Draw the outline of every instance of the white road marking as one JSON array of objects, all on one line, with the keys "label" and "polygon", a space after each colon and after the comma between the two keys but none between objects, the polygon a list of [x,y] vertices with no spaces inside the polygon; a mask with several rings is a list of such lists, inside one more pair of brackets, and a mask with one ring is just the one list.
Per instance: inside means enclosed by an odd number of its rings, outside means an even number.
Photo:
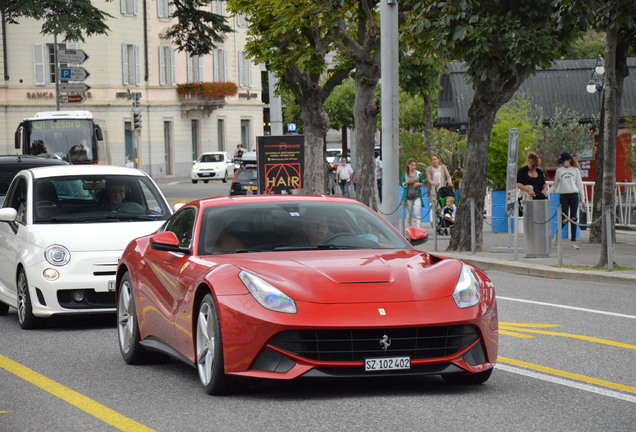
[{"label": "white road marking", "polygon": [[517,374],[522,375],[565,386],[606,396],[636,404],[636,397],[611,390],[609,390],[591,385],[564,379],[549,375],[499,363],[494,366],[498,369]]},{"label": "white road marking", "polygon": [[630,315],[617,313],[591,309],[577,307],[536,301],[521,299],[507,297],[497,296],[497,299],[504,300],[520,302],[552,307],[574,310],[585,312],[600,314],[618,317],[632,319],[636,319],[636,315]]}]

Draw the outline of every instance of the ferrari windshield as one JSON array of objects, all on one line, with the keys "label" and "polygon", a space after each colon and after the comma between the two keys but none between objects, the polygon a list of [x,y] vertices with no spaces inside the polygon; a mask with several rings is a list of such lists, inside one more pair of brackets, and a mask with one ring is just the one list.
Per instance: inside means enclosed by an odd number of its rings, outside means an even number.
[{"label": "ferrari windshield", "polygon": [[228,205],[208,207],[204,210],[199,242],[199,255],[269,251],[312,250],[327,249],[411,249],[410,244],[388,224],[370,209],[361,205],[341,203],[298,201],[300,202],[265,202]]}]

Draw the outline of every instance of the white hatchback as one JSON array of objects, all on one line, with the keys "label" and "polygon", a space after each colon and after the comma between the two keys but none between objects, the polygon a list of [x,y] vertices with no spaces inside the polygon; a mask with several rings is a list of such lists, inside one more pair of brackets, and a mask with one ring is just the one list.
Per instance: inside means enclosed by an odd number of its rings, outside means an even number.
[{"label": "white hatchback", "polygon": [[198,160],[194,161],[191,172],[191,177],[192,183],[196,184],[200,180],[207,184],[209,180],[221,180],[225,183],[228,179],[233,177],[235,168],[235,164],[231,155],[226,152],[209,152],[201,154]]},{"label": "white hatchback", "polygon": [[172,213],[166,200],[152,179],[141,170],[111,166],[73,165],[37,168],[20,171],[12,182],[0,213],[0,315],[7,315],[10,306],[17,308],[19,323],[25,329],[41,327],[44,323],[44,319],[53,315],[115,312],[115,279],[117,264],[126,245],[133,239],[157,230]]}]

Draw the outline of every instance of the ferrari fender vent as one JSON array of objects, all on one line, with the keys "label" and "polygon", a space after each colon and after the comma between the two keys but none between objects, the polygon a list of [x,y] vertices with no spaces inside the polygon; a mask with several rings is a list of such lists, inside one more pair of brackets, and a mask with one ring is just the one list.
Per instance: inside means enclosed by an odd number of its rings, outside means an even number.
[{"label": "ferrari fender vent", "polygon": [[369,329],[335,330],[297,330],[281,332],[269,341],[271,345],[305,358],[318,361],[363,361],[365,357],[398,356],[409,356],[413,359],[431,359],[453,355],[465,348],[479,338],[475,327],[468,325],[449,326],[405,328]]}]

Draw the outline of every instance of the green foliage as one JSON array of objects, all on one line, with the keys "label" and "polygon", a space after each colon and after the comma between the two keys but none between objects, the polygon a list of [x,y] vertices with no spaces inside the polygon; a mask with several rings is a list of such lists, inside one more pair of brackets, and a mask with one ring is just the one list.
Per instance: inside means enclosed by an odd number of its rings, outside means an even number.
[{"label": "green foliage", "polygon": [[331,128],[339,130],[345,128],[354,128],[354,120],[353,109],[355,98],[355,83],[353,79],[346,79],[343,83],[336,87],[326,100],[324,106],[325,111],[329,118]]},{"label": "green foliage", "polygon": [[523,95],[521,97],[504,105],[497,114],[491,133],[488,155],[488,160],[487,175],[491,188],[495,190],[506,190],[509,128],[519,128],[518,158],[518,166],[524,165],[527,149],[537,141],[538,130],[533,121],[532,112],[532,108],[529,99]]},{"label": "green foliage", "polygon": [[590,29],[580,38],[574,41],[571,45],[567,47],[565,58],[570,59],[586,59],[595,58],[600,55],[604,55],[605,43],[605,33],[596,31]]},{"label": "green foliage", "polygon": [[399,108],[399,124],[400,130],[421,131],[423,130],[425,125],[424,110],[424,103],[422,95],[412,95],[404,91],[400,91]]},{"label": "green foliage", "polygon": [[437,154],[440,160],[440,163],[446,165],[453,179],[453,184],[458,185],[462,177],[466,142],[462,136],[457,133],[444,129],[434,129],[429,132],[430,141],[427,144],[423,135],[421,132],[400,131],[399,173],[406,169],[406,162],[409,158],[413,158],[424,165],[418,167],[418,170],[423,171],[431,164],[431,154]]},{"label": "green foliage", "polygon": [[530,145],[529,149],[535,152],[543,162],[544,169],[554,166],[559,155],[563,152],[568,152],[575,156],[594,150],[594,133],[588,126],[579,124],[578,119],[582,116],[574,111],[557,107],[549,124],[545,120],[540,110],[536,109],[534,115],[534,122],[538,131],[537,139]]},{"label": "green foliage", "polygon": [[233,32],[232,28],[228,26],[225,17],[215,14],[209,11],[211,0],[171,0],[174,6],[173,16],[179,21],[171,27],[166,34],[168,38],[172,39],[178,51],[185,51],[193,55],[203,55],[208,54],[217,47],[214,42],[221,43],[224,39],[224,33]]},{"label": "green foliage", "polygon": [[113,17],[109,14],[92,5],[91,1],[81,0],[4,0],[0,2],[0,7],[7,22],[12,23],[19,23],[19,18],[31,18],[42,21],[42,34],[63,36],[63,41],[85,41],[85,36],[89,37],[93,35],[107,34],[109,28],[106,24],[106,20]]}]

